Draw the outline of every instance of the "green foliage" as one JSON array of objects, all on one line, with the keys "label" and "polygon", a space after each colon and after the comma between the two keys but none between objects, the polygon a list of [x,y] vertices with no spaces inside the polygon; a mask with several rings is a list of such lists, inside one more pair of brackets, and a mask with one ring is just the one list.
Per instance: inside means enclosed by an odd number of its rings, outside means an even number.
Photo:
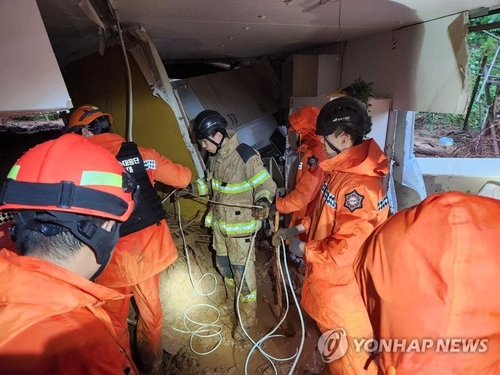
[{"label": "green foliage", "polygon": [[[470,90],[472,94],[472,88],[480,71],[481,62],[484,56],[487,56],[486,67],[493,62],[494,55],[499,44],[498,40],[482,32],[470,32],[467,38],[469,50],[469,62],[468,69],[471,79],[471,86]],[[484,120],[486,114],[486,95],[483,91],[480,98],[482,103],[480,107],[477,102],[473,104],[470,117],[468,123],[470,128],[479,128],[481,120]],[[470,21],[471,25],[483,25],[500,22],[500,14],[496,14],[489,16],[473,19]],[[496,87],[492,86],[490,89],[490,95],[493,100],[496,94]],[[500,69],[494,68],[491,73],[493,76],[500,76]],[[494,29],[487,32],[500,37],[499,30]],[[469,100],[475,100],[477,98],[469,98]],[[496,66],[500,63],[498,59]],[[481,87],[482,79],[479,87]]]},{"label": "green foliage", "polygon": [[360,75],[351,85],[346,87],[343,91],[349,96],[358,100],[365,104],[368,109],[371,105],[369,102],[370,98],[374,97],[373,90],[372,86],[373,88],[374,82],[366,82],[362,80]]}]

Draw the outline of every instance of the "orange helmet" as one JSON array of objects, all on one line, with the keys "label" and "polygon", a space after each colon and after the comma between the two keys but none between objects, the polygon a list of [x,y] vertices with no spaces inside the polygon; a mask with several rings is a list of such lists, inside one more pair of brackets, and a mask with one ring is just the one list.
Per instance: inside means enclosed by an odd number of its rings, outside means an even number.
[{"label": "orange helmet", "polygon": [[88,104],[79,107],[74,110],[71,115],[68,122],[68,128],[70,132],[80,133],[82,128],[86,127],[95,134],[99,134],[104,131],[108,131],[113,123],[113,119],[111,115],[102,111],[98,107]]},{"label": "orange helmet", "polygon": [[130,175],[126,174],[123,168],[114,156],[106,150],[75,134],[66,134],[57,139],[46,142],[34,147],[24,154],[15,164],[10,171],[0,195],[0,210],[34,210],[66,212],[99,217],[116,220],[122,222],[128,218],[134,207],[132,194],[135,188],[135,183]]}]

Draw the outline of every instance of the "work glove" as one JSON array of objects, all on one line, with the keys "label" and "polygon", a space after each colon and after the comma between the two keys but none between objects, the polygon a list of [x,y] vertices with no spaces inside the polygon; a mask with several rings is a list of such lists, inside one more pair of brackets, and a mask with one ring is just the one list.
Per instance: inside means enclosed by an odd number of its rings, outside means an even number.
[{"label": "work glove", "polygon": [[190,189],[187,188],[185,189],[176,190],[173,195],[173,197],[174,201],[175,201],[182,197],[188,197],[192,195]]},{"label": "work glove", "polygon": [[304,256],[304,252],[301,248],[302,244],[306,244],[304,242],[300,240],[295,237],[293,237],[290,239],[289,250],[290,252],[296,256],[296,257],[301,258]]},{"label": "work glove", "polygon": [[276,247],[280,246],[281,244],[281,236],[284,240],[288,239],[293,238],[299,233],[299,231],[296,226],[293,226],[289,228],[282,228],[275,232],[272,238],[272,245]]},{"label": "work glove", "polygon": [[254,205],[263,207],[261,208],[252,208],[252,215],[255,219],[260,220],[264,220],[268,218],[269,214],[270,207],[270,203],[266,200],[261,200],[256,202]]},{"label": "work glove", "polygon": [[274,203],[269,206],[269,212],[268,217],[272,219],[273,221],[275,216],[275,215],[277,211],[276,205]]}]

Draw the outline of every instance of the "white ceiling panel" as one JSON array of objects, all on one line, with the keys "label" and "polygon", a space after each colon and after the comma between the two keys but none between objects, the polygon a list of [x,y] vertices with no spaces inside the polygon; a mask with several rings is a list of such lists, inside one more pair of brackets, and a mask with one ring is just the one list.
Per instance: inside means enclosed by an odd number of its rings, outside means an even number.
[{"label": "white ceiling panel", "polygon": [[[237,58],[248,58],[270,55],[290,54],[304,49],[396,29],[406,26],[481,7],[498,8],[500,0],[332,0],[308,12],[302,11],[320,0],[132,0],[113,0],[124,29],[143,26],[158,48],[160,55],[164,60],[191,59],[215,59],[230,56]],[[47,30],[59,60],[63,63],[97,50],[99,45],[98,26],[89,20],[78,5],[80,0],[37,0]]]}]

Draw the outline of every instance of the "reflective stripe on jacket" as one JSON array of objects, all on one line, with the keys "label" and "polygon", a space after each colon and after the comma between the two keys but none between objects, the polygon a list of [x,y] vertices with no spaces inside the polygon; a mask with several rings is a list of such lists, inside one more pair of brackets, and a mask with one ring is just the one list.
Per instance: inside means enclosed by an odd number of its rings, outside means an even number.
[{"label": "reflective stripe on jacket", "polygon": [[243,207],[255,204],[260,198],[272,203],[276,190],[276,185],[265,168],[257,151],[253,150],[246,161],[237,150],[240,144],[234,131],[227,131],[230,137],[218,153],[210,158],[209,173],[210,181],[198,180],[192,185],[199,195],[203,193],[210,194],[213,200],[224,204],[211,204],[210,208],[205,220],[205,225],[209,227],[216,225],[222,233],[230,237],[248,236],[261,228],[261,221],[253,218],[251,208]]},{"label": "reflective stripe on jacket", "polygon": [[[417,205],[397,213],[375,230],[373,234],[364,244],[355,261],[355,272],[373,327],[375,339],[384,339],[390,349],[380,352],[380,374],[386,374],[388,366],[394,366],[398,375],[430,374],[449,375],[476,374],[483,375],[500,374],[500,265],[500,253],[498,245],[500,232],[500,200],[457,192],[433,194]],[[395,351],[392,345],[389,339],[399,338],[400,344]],[[428,347],[421,350],[425,339]],[[413,345],[414,350],[407,350]]]},{"label": "reflective stripe on jacket", "polygon": [[78,375],[95,374],[111,375],[122,374],[138,374],[133,362],[124,352],[118,343],[114,329],[107,314],[102,307],[106,301],[127,298],[123,295],[105,287],[93,283],[69,271],[42,260],[27,256],[20,256],[3,248],[0,252],[0,338],[0,373],[5,374],[50,374],[59,375],[74,374]]}]

